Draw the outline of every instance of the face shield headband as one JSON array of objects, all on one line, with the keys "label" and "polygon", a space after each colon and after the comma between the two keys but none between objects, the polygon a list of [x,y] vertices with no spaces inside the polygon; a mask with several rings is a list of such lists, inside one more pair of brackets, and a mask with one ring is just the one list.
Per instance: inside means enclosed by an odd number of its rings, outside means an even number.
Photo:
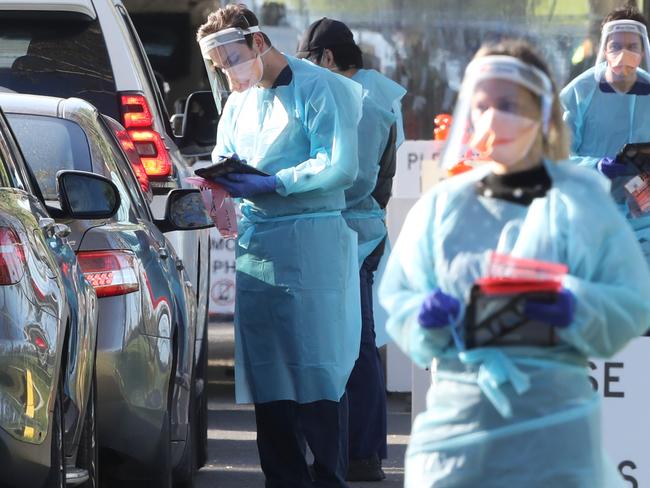
[{"label": "face shield headband", "polygon": [[252,26],[247,29],[243,29],[235,27],[222,30],[209,35],[201,39],[199,42],[203,58],[207,60],[211,59],[209,53],[215,48],[236,42],[240,42],[245,41],[246,36],[260,31],[259,26]]}]

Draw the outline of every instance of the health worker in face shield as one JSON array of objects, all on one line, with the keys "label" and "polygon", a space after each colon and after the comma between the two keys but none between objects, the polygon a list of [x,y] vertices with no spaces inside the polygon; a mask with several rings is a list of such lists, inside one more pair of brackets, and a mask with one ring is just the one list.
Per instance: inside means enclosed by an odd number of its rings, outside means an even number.
[{"label": "health worker in face shield", "polygon": [[363,86],[362,117],[358,127],[359,147],[359,173],[353,185],[345,191],[346,209],[343,213],[347,223],[358,234],[361,292],[362,334],[359,354],[346,388],[349,406],[349,463],[347,481],[379,481],[385,477],[380,461],[387,457],[386,390],[382,364],[377,346],[373,313],[373,290],[374,276],[384,252],[387,233],[384,210],[390,197],[396,162],[396,152],[403,139],[403,128],[400,103],[407,90],[375,70],[363,69],[362,53],[349,28],[342,22],[326,18],[314,22],[305,32],[298,47],[297,56],[308,59],[316,64],[356,81]]},{"label": "health worker in face shield", "polygon": [[560,106],[545,63],[526,43],[505,41],[480,49],[466,71],[442,163],[454,163],[462,153],[465,141],[489,163],[440,183],[418,201],[406,219],[380,288],[380,299],[390,315],[387,329],[395,341],[421,367],[431,366],[432,384],[427,396],[427,410],[415,419],[405,461],[406,488],[452,487],[616,487],[622,483],[617,471],[605,461],[601,447],[599,398],[588,380],[588,357],[610,357],[650,326],[650,275],[632,231],[618,211],[600,177],[586,169],[558,161],[567,153]]},{"label": "health worker in face shield", "polygon": [[571,148],[571,161],[597,170],[611,180],[611,192],[614,199],[632,226],[649,263],[650,261],[650,198],[650,144],[647,149],[648,156],[639,151],[631,158],[622,153],[627,143],[650,143],[650,75],[648,71],[650,52],[646,20],[635,7],[625,7],[613,11],[604,19],[600,47],[596,65],[569,83],[561,92],[561,100],[565,110],[564,117],[573,134],[573,142]]},{"label": "health worker in face shield", "polygon": [[[306,486],[343,487],[347,461],[346,445],[342,440],[347,428],[344,394],[347,381],[359,351],[360,329],[360,307],[356,236],[340,213],[345,209],[345,189],[353,183],[358,172],[357,128],[361,115],[361,86],[310,63],[278,53],[260,30],[256,16],[243,5],[228,5],[211,14],[197,34],[218,103],[224,90],[233,90],[221,112],[214,158],[236,155],[249,165],[269,176],[236,173],[215,179],[233,196],[241,199],[241,216],[236,252],[236,394],[238,403],[255,403],[258,449],[267,487]],[[315,457],[313,473],[309,472],[305,457],[305,440]]]}]

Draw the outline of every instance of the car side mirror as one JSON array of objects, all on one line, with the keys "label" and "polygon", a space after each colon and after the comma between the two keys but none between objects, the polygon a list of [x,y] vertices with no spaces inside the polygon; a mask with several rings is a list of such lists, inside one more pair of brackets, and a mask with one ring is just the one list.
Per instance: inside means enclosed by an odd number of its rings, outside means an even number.
[{"label": "car side mirror", "polygon": [[212,220],[206,209],[201,195],[199,189],[177,189],[171,191],[168,195],[165,216],[164,220],[156,220],[156,224],[162,232],[166,232],[182,230],[193,230],[209,228],[214,225]]},{"label": "car side mirror", "polygon": [[175,133],[182,137],[183,152],[192,154],[205,153],[209,153],[216,144],[216,138],[219,116],[212,92],[208,91],[200,91],[192,93],[188,96],[182,116],[179,113],[172,118],[172,126],[176,127]]},{"label": "car side mirror", "polygon": [[67,216],[74,219],[105,219],[113,217],[117,212],[121,204],[120,194],[116,185],[109,179],[93,173],[73,170],[66,170],[57,172],[57,190],[62,212]]}]

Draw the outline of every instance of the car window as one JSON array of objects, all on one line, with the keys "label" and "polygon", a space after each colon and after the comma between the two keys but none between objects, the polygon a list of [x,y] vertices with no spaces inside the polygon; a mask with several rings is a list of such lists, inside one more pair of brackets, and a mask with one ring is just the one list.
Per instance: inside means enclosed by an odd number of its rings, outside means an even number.
[{"label": "car window", "polygon": [[114,78],[105,42],[98,22],[78,14],[29,12],[0,12],[0,89],[17,92],[53,96],[65,98],[78,97],[91,102],[103,113],[119,118],[119,109]]},{"label": "car window", "polygon": [[59,170],[73,170],[92,171],[90,151],[86,137],[81,128],[75,123],[65,120],[50,117],[14,114],[7,114],[7,118],[22,150],[24,158],[30,167],[46,200],[57,200],[57,190],[56,175]]},{"label": "car window", "polygon": [[191,60],[192,50],[197,47],[191,42],[193,38],[193,32],[189,12],[149,12],[145,13],[130,13],[129,15],[136,29],[145,51],[153,69],[161,73],[166,81],[171,82],[190,75],[191,71]]},{"label": "car window", "polygon": [[107,150],[105,140],[101,139],[94,150],[90,149],[89,141],[83,129],[75,122],[50,116],[14,114],[7,114],[7,118],[19,144],[26,162],[30,167],[48,204],[56,206],[57,199],[56,186],[56,173],[61,170],[76,170],[92,172],[109,178],[119,189],[121,204],[115,218],[122,222],[132,221],[132,215],[137,213],[122,177],[113,167],[113,162],[106,160],[112,158],[112,154]]}]

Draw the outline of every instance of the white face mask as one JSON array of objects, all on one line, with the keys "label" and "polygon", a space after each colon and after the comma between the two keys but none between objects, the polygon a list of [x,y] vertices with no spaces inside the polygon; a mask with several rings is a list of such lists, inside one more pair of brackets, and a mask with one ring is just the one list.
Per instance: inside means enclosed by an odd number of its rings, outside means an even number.
[{"label": "white face mask", "polygon": [[264,65],[263,67],[262,57],[270,51],[271,46],[262,53],[249,60],[232,67],[224,70],[228,79],[231,90],[237,92],[243,92],[258,84],[263,79]]},{"label": "white face mask", "polygon": [[474,123],[474,134],[469,143],[470,147],[479,153],[481,158],[491,160],[509,167],[513,166],[527,155],[536,139],[541,125],[540,121],[491,108],[481,114]]}]

